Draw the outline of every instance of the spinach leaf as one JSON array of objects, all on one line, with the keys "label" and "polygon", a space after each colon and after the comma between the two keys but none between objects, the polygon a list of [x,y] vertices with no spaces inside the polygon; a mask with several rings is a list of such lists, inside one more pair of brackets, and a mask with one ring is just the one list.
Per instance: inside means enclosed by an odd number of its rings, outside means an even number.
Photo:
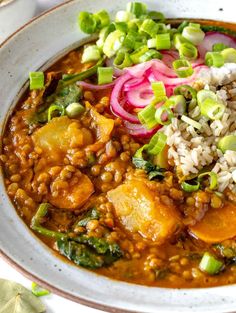
[{"label": "spinach leaf", "polygon": [[160,166],[155,165],[149,161],[147,161],[142,158],[133,157],[132,161],[136,168],[142,169],[148,174],[149,180],[156,179],[161,180],[164,178],[164,174],[166,170],[163,168],[158,167]]},{"label": "spinach leaf", "polygon": [[35,296],[27,289],[21,285],[12,281],[7,280],[3,279],[0,279],[0,313],[41,313],[45,312],[45,308],[41,301]]},{"label": "spinach leaf", "polygon": [[57,246],[60,253],[65,256],[76,264],[88,268],[99,268],[103,266],[110,265],[121,257],[123,254],[118,244],[109,244],[105,239],[101,238],[90,237],[83,235],[77,237],[72,240],[57,240]]},{"label": "spinach leaf", "polygon": [[82,219],[78,222],[77,222],[75,226],[80,226],[85,227],[89,221],[94,220],[98,220],[100,217],[100,215],[96,208],[93,208],[89,210]]},{"label": "spinach leaf", "polygon": [[228,29],[222,26],[212,25],[201,25],[201,28],[204,32],[215,31],[228,34],[233,36],[236,37],[236,32],[230,29]]},{"label": "spinach leaf", "polygon": [[59,82],[58,86],[55,93],[48,97],[46,101],[54,104],[55,105],[66,107],[70,104],[76,102],[77,102],[80,100],[82,91],[81,90],[76,84],[72,84],[67,86],[65,86]]},{"label": "spinach leaf", "polygon": [[76,264],[84,267],[93,269],[102,267],[104,263],[103,258],[91,249],[86,246],[82,244],[80,244],[74,241],[67,240],[63,241],[64,240],[60,240],[58,241],[57,242],[57,246],[60,253],[72,261]]}]

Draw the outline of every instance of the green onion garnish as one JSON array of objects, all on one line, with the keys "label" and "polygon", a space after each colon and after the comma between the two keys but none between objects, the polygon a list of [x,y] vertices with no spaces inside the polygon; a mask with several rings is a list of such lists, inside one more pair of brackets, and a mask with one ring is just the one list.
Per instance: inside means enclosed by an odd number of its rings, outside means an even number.
[{"label": "green onion garnish", "polygon": [[212,51],[215,52],[220,52],[225,49],[230,47],[222,43],[217,43],[212,46]]},{"label": "green onion garnish", "polygon": [[153,37],[157,34],[158,30],[158,24],[156,23],[151,19],[145,19],[140,27],[139,31],[145,33],[151,37]]},{"label": "green onion garnish", "polygon": [[189,43],[182,43],[178,49],[179,50],[179,54],[181,58],[184,58],[192,60],[197,58],[198,54],[198,50],[197,49],[193,44]]},{"label": "green onion garnish", "polygon": [[51,105],[48,110],[48,122],[53,118],[53,114],[54,112],[58,112],[60,113],[60,117],[61,116],[65,115],[65,109],[62,105],[58,105],[54,104],[56,105]]},{"label": "green onion garnish", "polygon": [[181,187],[184,191],[189,192],[193,192],[199,190],[200,186],[200,183],[198,182],[193,183],[195,184],[189,183],[187,183],[186,181],[181,183]]},{"label": "green onion garnish", "polygon": [[84,33],[91,34],[95,33],[97,29],[97,21],[93,14],[88,12],[80,12],[78,19],[78,23],[80,28]]},{"label": "green onion garnish", "polygon": [[223,267],[224,263],[216,259],[213,255],[208,252],[205,252],[203,256],[199,265],[200,270],[209,274],[210,275],[214,275],[220,272],[220,271]]},{"label": "green onion garnish", "polygon": [[31,72],[29,73],[30,85],[30,90],[40,89],[44,88],[44,73],[42,72]]},{"label": "green onion garnish", "polygon": [[50,294],[51,293],[47,290],[40,287],[37,283],[33,282],[32,281],[31,289],[32,293],[37,297],[45,296]]},{"label": "green onion garnish", "polygon": [[104,27],[108,26],[110,23],[110,17],[107,11],[106,10],[102,10],[98,12],[94,14],[93,13],[93,17],[97,20],[97,26],[100,30],[101,29]]},{"label": "green onion garnish", "polygon": [[210,67],[212,66],[216,67],[220,67],[224,65],[224,59],[221,53],[219,52],[207,52],[205,56],[205,64]]},{"label": "green onion garnish", "polygon": [[97,71],[98,79],[98,84],[100,85],[104,84],[111,83],[113,78],[113,68],[111,67],[98,67]]},{"label": "green onion garnish", "polygon": [[158,123],[159,124],[164,125],[168,125],[170,124],[172,119],[174,116],[174,115],[171,109],[163,105],[157,109],[155,114],[155,118]]},{"label": "green onion garnish", "polygon": [[84,106],[79,103],[75,102],[70,104],[66,107],[66,111],[67,117],[68,115],[71,119],[72,118],[76,117],[82,114],[85,110]]},{"label": "green onion garnish", "polygon": [[209,176],[210,182],[209,188],[212,190],[216,189],[218,185],[218,177],[216,173],[212,172],[207,172],[200,174],[198,177],[198,179],[199,183],[204,177]]},{"label": "green onion garnish", "polygon": [[181,120],[193,127],[199,130],[201,129],[202,125],[198,122],[197,122],[194,120],[190,118],[185,115],[182,115],[181,118]]},{"label": "green onion garnish", "polygon": [[140,58],[140,63],[146,62],[153,59],[162,59],[162,54],[158,51],[154,49],[150,49],[146,52],[141,56],[140,56],[139,60]]},{"label": "green onion garnish", "polygon": [[149,154],[153,155],[157,155],[162,152],[163,149],[165,148],[167,140],[167,136],[162,132],[157,132],[151,139],[148,145],[147,150]]},{"label": "green onion garnish", "polygon": [[[183,95],[186,100],[186,101],[190,101],[189,107],[190,106],[192,106],[196,104],[197,92],[195,89],[188,85],[183,85],[176,87],[174,90],[174,94],[177,95]],[[190,107],[189,109],[191,109]]]},{"label": "green onion garnish", "polygon": [[115,21],[118,22],[126,22],[126,23],[132,19],[134,18],[133,14],[129,12],[125,11],[121,11],[123,10],[119,11],[116,14]]},{"label": "green onion garnish", "polygon": [[148,48],[156,48],[157,44],[157,39],[156,38],[152,38],[147,40],[147,44]]},{"label": "green onion garnish", "polygon": [[217,146],[218,146],[218,147],[224,154],[227,150],[236,151],[236,135],[229,135],[227,136],[226,136],[220,139]]},{"label": "green onion garnish", "polygon": [[174,69],[176,73],[179,77],[184,78],[192,75],[194,71],[190,63],[186,60],[182,59],[177,59],[179,60],[175,60],[172,64]]},{"label": "green onion garnish", "polygon": [[135,43],[141,41],[141,35],[135,31],[131,30],[127,33],[127,34],[123,42],[123,47],[134,50],[135,46]]},{"label": "green onion garnish", "polygon": [[155,81],[157,82],[152,82],[151,84],[153,92],[154,92],[155,98],[162,98],[166,96],[166,91],[164,83],[161,81]]},{"label": "green onion garnish", "polygon": [[188,26],[183,29],[182,36],[189,40],[191,42],[195,45],[197,45],[201,43],[205,36],[205,33],[198,27]]},{"label": "green onion garnish", "polygon": [[133,63],[128,52],[124,52],[120,51],[121,52],[118,52],[114,60],[113,64],[118,68],[123,69],[123,68],[131,66]]},{"label": "green onion garnish", "polygon": [[157,122],[155,118],[156,109],[154,105],[152,104],[151,104],[147,106],[138,113],[138,117],[140,121],[146,128],[150,129],[157,125]]},{"label": "green onion garnish", "polygon": [[119,30],[115,30],[108,35],[104,43],[103,48],[103,53],[109,58],[113,57],[119,49],[120,49],[125,38],[125,33]]},{"label": "green onion garnish", "polygon": [[82,61],[80,62],[84,63],[93,61],[97,61],[101,59],[101,54],[99,48],[98,49],[97,45],[91,45],[89,46],[84,48],[84,49],[82,57]]},{"label": "green onion garnish", "polygon": [[127,11],[133,13],[136,17],[140,17],[141,15],[145,15],[147,12],[147,8],[146,4],[145,4],[141,2],[129,2],[127,5]]},{"label": "green onion garnish", "polygon": [[192,44],[192,43],[181,35],[182,34],[177,33],[175,34],[174,34],[173,38],[173,42],[176,49],[179,50],[180,46],[185,43],[187,43]]},{"label": "green onion garnish", "polygon": [[236,63],[236,49],[232,48],[226,48],[228,49],[223,49],[225,50],[221,51],[221,56],[222,54],[225,63]]},{"label": "green onion garnish", "polygon": [[206,89],[202,90],[201,90],[197,92],[197,100],[199,105],[200,105],[208,98],[212,99],[216,101],[217,101],[217,97],[215,93],[214,92],[210,90],[204,90]]},{"label": "green onion garnish", "polygon": [[149,19],[150,17],[151,19],[156,21],[163,22],[165,19],[165,15],[164,17],[163,13],[156,11],[149,11],[147,15]]},{"label": "green onion garnish", "polygon": [[156,35],[156,49],[159,50],[165,50],[165,49],[167,50],[171,48],[171,44],[170,35],[169,33],[163,33],[165,34],[160,34]]},{"label": "green onion garnish", "polygon": [[130,53],[130,57],[133,63],[136,64],[140,63],[140,58],[148,51],[148,47],[145,45],[146,46],[142,46],[136,50],[131,54]]},{"label": "green onion garnish", "polygon": [[225,106],[222,104],[213,99],[209,98],[206,98],[200,105],[200,110],[202,115],[207,117],[212,120],[216,120],[221,118],[224,113],[225,109]]},{"label": "green onion garnish", "polygon": [[171,96],[164,104],[164,106],[165,106],[172,109],[174,113],[178,113],[176,114],[181,115],[186,112],[186,101],[183,95],[173,95],[175,96]]}]

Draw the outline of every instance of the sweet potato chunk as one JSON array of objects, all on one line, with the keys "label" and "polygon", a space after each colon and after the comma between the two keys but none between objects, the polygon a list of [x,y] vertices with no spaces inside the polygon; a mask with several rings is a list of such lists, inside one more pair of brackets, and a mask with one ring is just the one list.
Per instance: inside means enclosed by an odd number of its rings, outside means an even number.
[{"label": "sweet potato chunk", "polygon": [[229,202],[224,205],[223,208],[216,209],[210,208],[207,212],[201,221],[200,221],[195,225],[190,228],[190,232],[193,236],[198,238],[205,242],[210,243],[217,243],[232,238],[236,236],[236,226],[235,228],[236,220],[236,206]]},{"label": "sweet potato chunk", "polygon": [[[66,182],[64,187],[59,189],[59,194],[54,196],[53,197],[53,193],[51,193],[50,192],[48,201],[53,205],[59,208],[64,209],[70,209],[72,210],[80,208],[88,199],[92,194],[94,191],[94,187],[90,179],[85,175],[81,173],[81,177],[80,175],[79,180],[76,184],[71,185],[70,182]],[[57,181],[54,181],[51,185],[51,189],[57,189]]]},{"label": "sweet potato chunk", "polygon": [[108,198],[112,203],[115,209],[115,211],[120,221],[126,229],[134,233],[139,232],[144,237],[152,240],[159,244],[161,244],[175,232],[180,224],[179,215],[174,207],[168,207],[162,204],[152,191],[147,186],[144,181],[132,180],[108,192]]},{"label": "sweet potato chunk", "polygon": [[50,122],[36,131],[32,136],[33,141],[36,146],[42,149],[45,154],[49,155],[53,152],[62,152],[66,153],[67,150],[73,148],[80,147],[91,144],[93,141],[92,135],[90,131],[84,128],[81,128],[77,121],[69,119],[66,115],[61,117],[53,118]]}]

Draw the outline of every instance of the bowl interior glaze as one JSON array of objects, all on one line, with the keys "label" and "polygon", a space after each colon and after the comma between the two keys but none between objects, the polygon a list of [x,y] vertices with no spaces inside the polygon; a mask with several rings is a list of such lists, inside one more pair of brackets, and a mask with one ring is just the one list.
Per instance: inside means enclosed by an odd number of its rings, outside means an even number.
[{"label": "bowl interior glaze", "polygon": [[[71,299],[91,306],[112,312],[146,312],[150,313],[163,312],[232,312],[236,310],[236,302],[235,298],[236,286],[230,286],[202,289],[184,289],[180,290],[140,286],[116,281],[98,275],[81,268],[76,267],[59,259],[41,242],[32,234],[18,216],[6,193],[1,174],[0,195],[0,208],[1,212],[0,225],[0,250],[2,255],[22,272],[33,280],[38,282],[54,292]],[[29,71],[44,69],[51,63],[74,47],[78,46],[85,37],[78,29],[76,22],[78,11],[90,11],[94,12],[104,8],[111,12],[126,7],[127,0],[114,1],[108,0],[72,0],[40,16],[12,36],[0,46],[0,102],[1,106],[0,115],[1,133],[7,117],[22,93],[22,88],[27,80]],[[150,0],[146,1],[150,9],[161,11],[169,18],[200,18],[234,22],[235,13],[232,9],[233,1],[227,0],[223,1],[175,0]]]}]

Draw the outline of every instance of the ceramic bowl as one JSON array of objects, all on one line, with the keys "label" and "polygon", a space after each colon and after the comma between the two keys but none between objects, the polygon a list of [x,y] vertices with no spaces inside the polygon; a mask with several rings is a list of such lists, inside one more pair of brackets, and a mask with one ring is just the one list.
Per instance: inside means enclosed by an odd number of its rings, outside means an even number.
[{"label": "ceramic bowl", "polygon": [[[112,280],[64,262],[58,258],[41,242],[34,236],[17,215],[12,204],[7,196],[1,175],[0,194],[0,246],[1,254],[14,265],[17,269],[30,278],[56,293],[73,300],[97,308],[112,312],[146,312],[150,313],[163,312],[210,312],[219,313],[236,311],[236,285],[202,289],[184,289],[180,290],[140,286]],[[105,8],[111,12],[125,7],[127,0],[112,1],[108,0],[74,0],[66,3],[38,17],[15,33],[0,46],[0,131],[3,131],[5,120],[21,94],[22,88],[27,80],[29,71],[44,69],[61,56],[78,45],[86,38],[78,29],[76,21],[78,12],[88,10],[94,12]],[[181,17],[215,19],[234,22],[235,14],[232,9],[234,1],[226,0],[222,1],[216,0],[203,1],[197,0],[146,0],[150,9],[161,11],[170,18]]]}]

